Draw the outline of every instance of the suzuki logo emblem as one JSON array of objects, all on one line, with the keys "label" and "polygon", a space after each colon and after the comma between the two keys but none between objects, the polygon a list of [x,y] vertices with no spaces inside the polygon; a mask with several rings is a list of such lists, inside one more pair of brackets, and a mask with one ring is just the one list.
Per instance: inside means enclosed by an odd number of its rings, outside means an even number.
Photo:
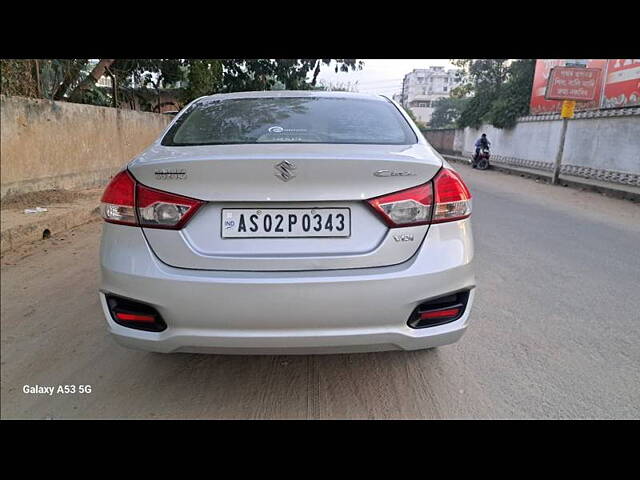
[{"label": "suzuki logo emblem", "polygon": [[294,172],[297,166],[292,162],[284,160],[274,165],[276,171],[275,176],[286,182],[290,180],[296,176]]}]

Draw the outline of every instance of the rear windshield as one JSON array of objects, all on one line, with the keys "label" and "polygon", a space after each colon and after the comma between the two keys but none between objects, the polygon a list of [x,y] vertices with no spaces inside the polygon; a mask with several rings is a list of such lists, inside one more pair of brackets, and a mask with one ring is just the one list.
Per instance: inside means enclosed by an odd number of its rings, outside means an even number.
[{"label": "rear windshield", "polygon": [[370,144],[415,144],[417,139],[408,123],[394,105],[387,101],[362,99],[315,97],[270,97],[266,98],[249,98],[222,100],[203,100],[194,104],[179,118],[162,140],[162,145],[175,146],[230,144],[287,143]]}]

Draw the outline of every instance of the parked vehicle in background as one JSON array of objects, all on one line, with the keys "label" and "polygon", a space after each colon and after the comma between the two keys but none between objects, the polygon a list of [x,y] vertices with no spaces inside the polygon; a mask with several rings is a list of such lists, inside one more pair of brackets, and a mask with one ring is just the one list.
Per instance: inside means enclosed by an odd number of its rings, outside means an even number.
[{"label": "parked vehicle in background", "polygon": [[105,221],[101,246],[101,302],[110,332],[125,346],[163,352],[270,353],[328,353],[430,348],[458,341],[467,327],[474,297],[473,246],[471,227],[471,195],[460,176],[431,148],[404,110],[386,97],[340,92],[296,91],[270,91],[223,94],[200,98],[182,110],[156,142],[113,178],[102,198],[101,212]]}]

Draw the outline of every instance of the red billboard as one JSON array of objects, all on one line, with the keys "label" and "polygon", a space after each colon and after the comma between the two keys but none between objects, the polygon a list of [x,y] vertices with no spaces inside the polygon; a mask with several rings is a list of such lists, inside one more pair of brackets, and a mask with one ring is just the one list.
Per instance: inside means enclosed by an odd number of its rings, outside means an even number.
[{"label": "red billboard", "polygon": [[[548,80],[551,70],[555,67],[564,67],[567,60],[544,60],[538,59],[536,64],[530,106],[531,114],[554,113],[560,112],[562,104],[561,100],[553,100],[545,98]],[[595,89],[596,93],[594,99],[588,102],[580,102],[576,104],[576,110],[600,108],[602,84],[604,76],[604,71],[595,82]],[[605,70],[607,64],[607,60],[588,60],[586,64],[586,68],[591,68]]]},{"label": "red billboard", "polygon": [[640,59],[608,59],[604,91],[602,101],[602,108],[610,108],[640,105]]},{"label": "red billboard", "polygon": [[586,102],[594,100],[597,94],[596,88],[602,70],[594,68],[568,67],[554,67],[550,72],[546,88],[545,98],[549,100],[570,100]]}]

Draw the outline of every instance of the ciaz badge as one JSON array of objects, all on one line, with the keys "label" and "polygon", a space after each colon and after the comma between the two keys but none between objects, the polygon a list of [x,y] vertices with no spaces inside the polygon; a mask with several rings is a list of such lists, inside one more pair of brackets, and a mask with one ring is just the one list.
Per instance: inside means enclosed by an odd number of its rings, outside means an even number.
[{"label": "ciaz badge", "polygon": [[381,177],[388,177],[409,176],[415,176],[416,174],[412,172],[406,171],[399,171],[383,169],[384,170],[379,170],[373,173],[374,176]]},{"label": "ciaz badge", "polygon": [[158,169],[160,170],[155,170],[154,174],[156,179],[166,180],[171,179],[177,179],[179,180],[184,179],[188,176],[185,169]]}]

